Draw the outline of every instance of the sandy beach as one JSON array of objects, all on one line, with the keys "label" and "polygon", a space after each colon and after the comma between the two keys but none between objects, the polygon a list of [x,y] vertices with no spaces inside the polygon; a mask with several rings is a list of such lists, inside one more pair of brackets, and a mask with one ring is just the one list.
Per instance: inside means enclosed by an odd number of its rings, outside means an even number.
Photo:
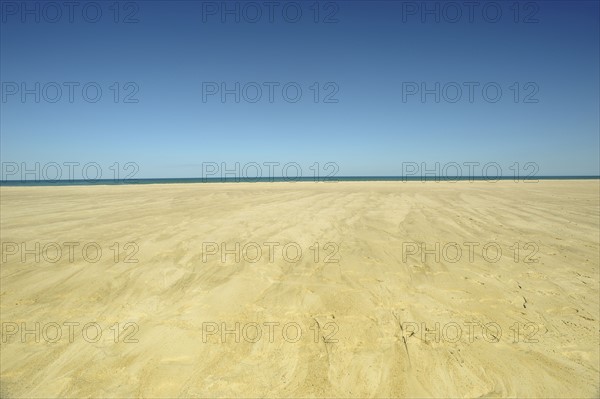
[{"label": "sandy beach", "polygon": [[3,398],[42,397],[599,397],[599,320],[600,182],[596,180],[543,180],[533,183],[511,181],[440,183],[429,182],[241,183],[40,187],[0,187],[0,213],[2,250],[0,301],[2,329],[0,373]]}]

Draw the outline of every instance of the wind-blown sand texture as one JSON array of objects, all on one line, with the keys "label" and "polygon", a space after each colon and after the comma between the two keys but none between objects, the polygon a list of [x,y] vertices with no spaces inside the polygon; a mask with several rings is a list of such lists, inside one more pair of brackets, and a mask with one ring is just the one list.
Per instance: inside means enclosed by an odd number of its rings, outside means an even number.
[{"label": "wind-blown sand texture", "polygon": [[[249,183],[0,188],[1,237],[3,248],[0,291],[2,331],[1,366],[2,397],[507,397],[597,397],[599,393],[599,301],[600,181],[541,181],[533,183],[507,181],[442,183],[425,182]],[[64,245],[61,259],[52,264],[56,251],[49,245],[38,263],[29,253],[24,262],[11,243],[33,248],[38,241],[41,247],[49,243],[77,242],[71,261]],[[220,253],[209,255],[210,243],[226,243],[229,249],[255,242],[263,247],[262,257],[252,264],[255,253],[243,253],[238,263],[230,253],[222,263]],[[446,256],[411,254],[414,242],[424,242],[429,250],[454,242],[463,248],[462,257],[454,263],[455,248],[446,247]],[[81,247],[91,241],[99,244],[103,254],[96,264],[82,258]],[[293,241],[303,250],[299,262],[287,262],[280,249]],[[102,327],[100,337],[92,326],[84,337],[81,328],[90,321]],[[21,335],[22,325],[35,332],[35,323],[40,322],[40,334]],[[232,331],[239,322],[239,334],[220,335],[223,324]],[[264,243],[277,242],[271,263]],[[465,243],[478,243],[470,260]],[[500,259],[492,263],[497,247],[503,250]],[[481,248],[490,242],[492,247],[484,258]],[[115,343],[114,323],[119,323],[120,335]],[[319,262],[315,262],[315,243],[319,243]],[[52,343],[59,325],[63,335]],[[72,338],[66,322],[74,322]],[[295,248],[289,249],[288,258],[295,258]]]}]

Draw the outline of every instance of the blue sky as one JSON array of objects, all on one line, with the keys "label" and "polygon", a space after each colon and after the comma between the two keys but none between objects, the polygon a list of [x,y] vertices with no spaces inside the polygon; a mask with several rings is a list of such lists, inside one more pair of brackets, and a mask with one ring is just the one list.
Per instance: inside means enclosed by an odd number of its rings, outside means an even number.
[{"label": "blue sky", "polygon": [[[401,175],[402,163],[495,162],[507,170],[508,164],[534,162],[539,165],[539,175],[599,175],[599,108],[599,5],[598,1],[479,2],[471,17],[463,1],[447,7],[445,2],[361,1],[319,2],[310,1],[278,2],[269,21],[269,8],[262,2],[149,1],[121,2],[117,15],[112,1],[80,2],[69,21],[69,10],[60,2],[62,16],[43,2],[27,1],[28,14],[21,3],[2,0],[0,51],[1,108],[0,113],[1,162],[32,163],[95,162],[103,166],[134,161],[139,167],[138,177],[200,177],[203,163],[298,162],[307,174],[309,164],[335,162],[339,167],[338,175]],[[239,82],[239,103],[231,93],[221,98],[221,85],[233,90]],[[95,87],[102,89],[102,96],[94,103]],[[292,103],[298,86],[303,94]],[[263,94],[255,103],[256,86]],[[421,98],[422,87],[433,91]],[[468,84],[475,88],[470,102]],[[223,14],[224,3],[233,12]],[[269,84],[275,90],[269,102]],[[252,21],[258,8],[262,17]],[[23,88],[32,91],[22,98]],[[81,90],[88,84],[87,98]],[[102,14],[93,22],[98,8]],[[70,102],[69,84],[74,91]],[[503,92],[495,99],[497,87]]]}]

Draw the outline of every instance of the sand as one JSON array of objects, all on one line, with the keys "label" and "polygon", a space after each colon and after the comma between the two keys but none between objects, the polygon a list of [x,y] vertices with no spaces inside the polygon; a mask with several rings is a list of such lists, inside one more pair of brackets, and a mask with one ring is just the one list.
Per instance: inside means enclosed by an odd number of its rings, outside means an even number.
[{"label": "sand", "polygon": [[[259,183],[48,187],[1,187],[0,196],[2,255],[0,292],[2,331],[1,356],[1,388],[3,397],[515,397],[599,397],[599,281],[600,181],[578,181],[421,183],[417,182]],[[424,243],[430,252],[423,258],[417,243]],[[39,263],[35,260],[36,242],[40,244]],[[96,245],[103,251],[94,264]]]}]

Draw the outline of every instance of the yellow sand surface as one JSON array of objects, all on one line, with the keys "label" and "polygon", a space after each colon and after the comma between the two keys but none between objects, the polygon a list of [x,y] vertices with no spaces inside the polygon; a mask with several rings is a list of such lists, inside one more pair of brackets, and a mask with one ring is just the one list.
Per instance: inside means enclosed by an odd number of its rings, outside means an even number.
[{"label": "yellow sand surface", "polygon": [[0,229],[2,245],[0,301],[2,329],[0,363],[2,397],[556,397],[599,397],[599,301],[600,181],[543,181],[536,182],[436,182],[240,183],[0,188]]}]

